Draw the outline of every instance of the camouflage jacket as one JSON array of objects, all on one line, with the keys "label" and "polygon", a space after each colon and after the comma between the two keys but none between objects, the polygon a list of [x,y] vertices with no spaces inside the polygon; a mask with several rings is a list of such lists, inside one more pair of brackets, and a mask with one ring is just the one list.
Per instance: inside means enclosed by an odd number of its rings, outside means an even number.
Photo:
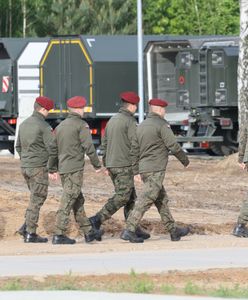
[{"label": "camouflage jacket", "polygon": [[133,139],[131,155],[135,174],[149,172],[161,171],[165,170],[168,162],[169,151],[185,166],[189,165],[189,161],[186,155],[180,146],[177,142],[168,122],[155,113],[149,113],[147,119],[138,126],[136,138]]},{"label": "camouflage jacket", "polygon": [[111,118],[107,124],[104,137],[102,142],[101,149],[103,152],[103,162],[104,166],[108,168],[117,167],[125,167],[132,166],[132,162],[130,154],[131,148],[131,143],[136,133],[137,123],[135,118],[131,112],[125,108],[121,108],[117,114]]},{"label": "camouflage jacket", "polygon": [[57,155],[57,159],[49,159],[49,168],[55,172],[58,168],[60,174],[75,172],[81,170],[83,170],[85,162],[84,158],[85,154],[88,156],[94,168],[97,169],[101,168],[101,165],[95,150],[92,139],[88,124],[81,119],[80,115],[73,113],[69,113],[68,117],[57,126],[55,132],[55,141],[53,144],[53,148]]},{"label": "camouflage jacket", "polygon": [[52,149],[52,144],[54,140],[54,136],[52,132],[52,129],[49,124],[45,121],[45,117],[35,110],[32,115],[23,122],[20,126],[17,139],[16,146],[16,150],[20,156],[21,162],[21,167],[29,168],[33,168],[46,166],[48,162],[48,158],[51,156],[56,156],[56,153]]}]

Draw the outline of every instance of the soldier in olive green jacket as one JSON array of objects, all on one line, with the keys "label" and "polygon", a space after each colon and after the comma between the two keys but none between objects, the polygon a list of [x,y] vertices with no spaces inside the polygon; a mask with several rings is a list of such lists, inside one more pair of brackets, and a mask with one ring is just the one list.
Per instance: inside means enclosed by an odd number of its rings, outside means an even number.
[{"label": "soldier in olive green jacket", "polygon": [[[99,229],[102,223],[109,218],[122,207],[124,207],[124,215],[126,220],[134,205],[136,198],[136,194],[134,186],[132,162],[130,154],[132,140],[136,133],[137,124],[134,115],[137,109],[137,105],[139,101],[139,96],[133,92],[123,92],[120,96],[122,102],[122,106],[117,114],[110,119],[106,127],[105,134],[101,147],[103,151],[103,163],[106,168],[115,188],[115,193],[95,216],[91,217],[90,220],[93,226],[97,229]],[[136,233],[146,239],[150,237],[150,235],[137,226]]]},{"label": "soldier in olive green jacket", "polygon": [[67,105],[69,110],[69,114],[67,118],[58,125],[56,129],[56,141],[54,144],[54,148],[56,149],[58,161],[49,161],[51,170],[57,171],[57,166],[60,174],[63,190],[63,194],[57,214],[55,234],[52,243],[55,244],[74,244],[75,240],[70,238],[65,235],[71,210],[73,210],[74,216],[76,221],[79,225],[79,230],[81,235],[84,235],[86,243],[95,240],[101,240],[102,231],[93,229],[89,220],[86,216],[84,208],[84,204],[85,200],[81,190],[83,181],[83,174],[85,161],[84,159],[85,153],[89,158],[97,173],[101,171],[101,165],[95,150],[92,140],[88,124],[84,121],[82,119],[86,102],[85,98],[80,96],[75,96],[67,101]]},{"label": "soldier in olive green jacket", "polygon": [[[243,170],[247,170],[248,164],[248,124],[244,124],[240,129],[239,142],[239,147],[238,162],[240,166]],[[248,221],[248,193],[242,204],[238,218],[237,223],[234,227],[233,231],[233,235],[237,236],[238,237],[243,237],[247,238],[248,236],[248,228],[246,228],[246,225]]]},{"label": "soldier in olive green jacket", "polygon": [[136,201],[134,208],[131,212],[127,220],[127,224],[126,229],[121,233],[121,238],[135,243],[143,242],[143,240],[135,233],[136,229],[144,214],[154,203],[161,217],[162,222],[166,230],[170,231],[171,241],[177,241],[189,233],[189,227],[181,228],[176,225],[168,207],[168,197],[163,185],[168,158],[170,152],[186,167],[189,163],[187,156],[176,141],[175,137],[168,123],[164,118],[165,114],[165,108],[168,104],[165,100],[159,99],[153,99],[149,101],[150,107],[150,112],[145,120],[137,127],[137,137],[133,139],[132,150],[132,156],[135,179],[144,181],[144,191],[143,196]]},{"label": "soldier in olive green jacket", "polygon": [[41,207],[47,198],[48,190],[48,170],[47,165],[49,157],[57,154],[52,151],[51,145],[54,139],[51,128],[45,120],[49,111],[54,106],[53,101],[46,97],[37,97],[34,106],[34,113],[20,125],[16,146],[16,150],[20,156],[21,162],[21,170],[31,193],[29,205],[26,211],[25,217],[26,221],[18,231],[24,238],[24,242],[35,242],[33,243],[48,242],[47,238],[42,238],[36,234],[37,223],[39,218],[39,212]]}]

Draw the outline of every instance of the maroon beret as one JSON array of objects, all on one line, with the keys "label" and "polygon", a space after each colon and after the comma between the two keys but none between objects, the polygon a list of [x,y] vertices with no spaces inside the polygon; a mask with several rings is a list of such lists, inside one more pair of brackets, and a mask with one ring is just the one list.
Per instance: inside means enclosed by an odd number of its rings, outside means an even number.
[{"label": "maroon beret", "polygon": [[139,96],[134,92],[124,92],[120,94],[120,98],[124,101],[132,104],[138,104],[140,100]]},{"label": "maroon beret", "polygon": [[50,110],[54,108],[54,104],[53,100],[52,100],[47,97],[43,96],[38,96],[40,97],[37,97],[35,102],[39,104],[42,107],[49,111]]},{"label": "maroon beret", "polygon": [[152,105],[156,106],[167,107],[169,103],[165,100],[156,98],[152,98],[154,99],[149,100],[149,104]]},{"label": "maroon beret", "polygon": [[67,101],[67,106],[73,108],[81,108],[85,107],[87,102],[85,98],[82,96],[75,96],[71,98]]}]

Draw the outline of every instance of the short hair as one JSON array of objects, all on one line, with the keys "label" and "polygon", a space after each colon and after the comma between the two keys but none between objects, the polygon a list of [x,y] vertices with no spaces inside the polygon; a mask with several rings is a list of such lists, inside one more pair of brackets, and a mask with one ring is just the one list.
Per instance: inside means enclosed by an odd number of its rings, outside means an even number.
[{"label": "short hair", "polygon": [[42,106],[36,102],[34,104],[34,110],[36,111],[40,111],[42,108]]},{"label": "short hair", "polygon": [[122,104],[121,102],[121,107],[126,108],[130,105],[130,103],[125,101],[121,100]]}]

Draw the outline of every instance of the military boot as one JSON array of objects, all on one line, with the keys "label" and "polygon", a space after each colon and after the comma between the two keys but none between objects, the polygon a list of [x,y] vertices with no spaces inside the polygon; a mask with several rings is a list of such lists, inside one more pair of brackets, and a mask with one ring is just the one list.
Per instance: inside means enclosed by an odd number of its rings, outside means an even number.
[{"label": "military boot", "polygon": [[150,238],[150,234],[142,230],[141,227],[138,226],[135,232],[136,236],[141,238],[145,240]]},{"label": "military boot", "polygon": [[90,233],[85,234],[85,242],[88,243],[89,243],[95,240],[100,241],[102,240],[103,230],[97,230],[93,228],[88,232]]},{"label": "military boot", "polygon": [[94,229],[99,230],[101,226],[102,222],[101,224],[101,220],[99,216],[97,215],[90,217],[89,220],[91,224]]},{"label": "military boot", "polygon": [[68,237],[64,235],[54,235],[52,240],[52,244],[75,244],[76,242],[76,240],[72,239],[71,239]]},{"label": "military boot", "polygon": [[233,235],[239,237],[243,237],[247,238],[248,236],[248,230],[245,226],[245,224],[236,224],[236,225],[233,230]]},{"label": "military boot", "polygon": [[27,227],[25,222],[16,232],[17,233],[22,236],[25,237],[27,233]]},{"label": "military boot", "polygon": [[177,227],[175,228],[171,231],[170,232],[171,241],[179,241],[181,238],[182,237],[187,235],[190,231],[189,227],[184,227],[186,228],[181,227]]},{"label": "military boot", "polygon": [[132,243],[143,243],[144,241],[144,239],[140,237],[137,236],[135,232],[130,231],[126,229],[122,231],[120,238],[124,240],[128,241]]},{"label": "military boot", "polygon": [[44,243],[48,242],[48,239],[46,238],[44,238],[40,236],[35,233],[27,233],[24,238],[24,242],[27,243]]}]

